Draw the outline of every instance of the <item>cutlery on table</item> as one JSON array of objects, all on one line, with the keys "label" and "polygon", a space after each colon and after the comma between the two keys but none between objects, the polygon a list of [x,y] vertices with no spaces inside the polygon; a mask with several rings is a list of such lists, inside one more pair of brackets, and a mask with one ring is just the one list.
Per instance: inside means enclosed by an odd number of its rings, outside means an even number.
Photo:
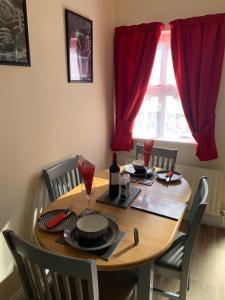
[{"label": "cutlery on table", "polygon": [[70,216],[70,215],[73,211],[69,208],[66,209],[52,218],[47,224],[47,229],[51,229],[58,225],[60,223],[69,216]]},{"label": "cutlery on table", "polygon": [[165,174],[166,182],[169,182],[171,179],[173,175],[173,171],[169,170],[171,171],[168,171],[166,175]]},{"label": "cutlery on table", "polygon": [[138,228],[134,228],[134,244],[137,245],[139,244],[139,235]]}]

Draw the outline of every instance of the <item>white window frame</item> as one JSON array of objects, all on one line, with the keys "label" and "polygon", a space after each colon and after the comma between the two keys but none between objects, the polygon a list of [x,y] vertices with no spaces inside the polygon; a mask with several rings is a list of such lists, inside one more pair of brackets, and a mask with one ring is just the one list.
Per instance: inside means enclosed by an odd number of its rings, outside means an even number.
[{"label": "white window frame", "polygon": [[[180,98],[179,97],[177,87],[172,84],[166,84],[166,72],[163,71],[167,66],[168,55],[167,55],[170,50],[170,45],[165,43],[162,47],[162,51],[165,53],[162,56],[163,60],[161,62],[160,78],[159,82],[164,83],[160,85],[154,85],[150,86],[150,81],[146,92],[146,97],[148,93],[153,97],[156,96],[160,105],[165,108],[160,111],[157,118],[157,120],[158,126],[156,126],[157,136],[162,136],[163,126],[159,126],[164,123],[165,119],[164,118],[166,110],[165,107],[166,105],[166,97],[171,96],[176,99]],[[159,141],[163,141],[175,143],[185,143],[196,144],[196,142],[192,136],[189,138],[182,138],[180,137],[176,139],[167,139],[164,137],[160,138],[156,138],[152,137],[154,139]],[[146,138],[135,136],[133,136],[134,140],[143,140]],[[168,35],[169,31],[163,31],[161,35],[166,34]],[[160,44],[157,46],[160,47]]]}]

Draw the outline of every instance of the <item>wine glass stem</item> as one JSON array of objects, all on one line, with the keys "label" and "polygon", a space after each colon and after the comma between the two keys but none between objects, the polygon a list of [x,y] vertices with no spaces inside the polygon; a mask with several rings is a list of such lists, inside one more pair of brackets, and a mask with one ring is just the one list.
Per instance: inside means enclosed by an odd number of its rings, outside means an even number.
[{"label": "wine glass stem", "polygon": [[90,195],[87,194],[86,196],[88,204],[88,210],[90,207]]},{"label": "wine glass stem", "polygon": [[88,208],[90,208],[90,197],[88,195]]}]

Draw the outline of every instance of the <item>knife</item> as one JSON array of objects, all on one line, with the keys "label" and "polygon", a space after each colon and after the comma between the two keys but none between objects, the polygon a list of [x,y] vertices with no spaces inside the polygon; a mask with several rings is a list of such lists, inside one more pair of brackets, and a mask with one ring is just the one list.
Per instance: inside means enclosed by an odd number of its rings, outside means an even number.
[{"label": "knife", "polygon": [[60,223],[69,216],[71,216],[69,215],[73,212],[70,208],[66,209],[52,218],[47,224],[47,226],[46,224],[47,229],[51,229],[58,225]]},{"label": "knife", "polygon": [[169,182],[173,175],[173,173],[170,169],[170,172],[169,170],[165,176],[166,180],[166,182]]},{"label": "knife", "polygon": [[139,235],[138,228],[134,228],[134,244],[137,245],[139,244]]}]

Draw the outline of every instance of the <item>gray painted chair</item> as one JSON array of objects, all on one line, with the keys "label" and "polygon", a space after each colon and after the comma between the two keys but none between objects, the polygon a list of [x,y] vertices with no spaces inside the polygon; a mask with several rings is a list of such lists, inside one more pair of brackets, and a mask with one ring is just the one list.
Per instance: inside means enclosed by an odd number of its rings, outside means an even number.
[{"label": "gray painted chair", "polygon": [[207,204],[208,188],[207,177],[203,176],[200,180],[197,191],[194,198],[192,208],[189,217],[188,221],[187,232],[185,233],[178,232],[177,238],[172,245],[161,257],[157,259],[154,265],[156,274],[158,274],[169,277],[173,277],[180,280],[180,289],[178,293],[174,293],[154,288],[154,293],[173,299],[186,300],[186,293],[189,288],[189,283],[190,265],[194,246],[197,234],[201,221],[204,212]]},{"label": "gray painted chair", "polygon": [[[176,149],[170,149],[155,147],[153,147],[151,157],[151,165],[155,167],[158,167],[167,170],[174,170],[176,161],[177,153],[178,150]],[[144,145],[139,143],[137,143],[136,146],[136,159],[143,158]]]},{"label": "gray painted chair", "polygon": [[85,299],[94,300],[116,300],[135,299],[136,291],[136,271],[101,272],[98,277],[95,261],[90,259],[88,260],[76,259],[69,257],[57,255],[34,246],[20,239],[13,231],[5,230],[3,234],[14,257],[16,265],[20,275],[23,288],[25,293],[26,299],[33,300],[87,300]]},{"label": "gray painted chair", "polygon": [[42,171],[43,177],[45,181],[51,202],[52,202],[73,188],[81,183],[81,175],[79,174],[78,165],[78,161],[79,157],[78,155],[75,157],[67,160],[43,170]]}]

